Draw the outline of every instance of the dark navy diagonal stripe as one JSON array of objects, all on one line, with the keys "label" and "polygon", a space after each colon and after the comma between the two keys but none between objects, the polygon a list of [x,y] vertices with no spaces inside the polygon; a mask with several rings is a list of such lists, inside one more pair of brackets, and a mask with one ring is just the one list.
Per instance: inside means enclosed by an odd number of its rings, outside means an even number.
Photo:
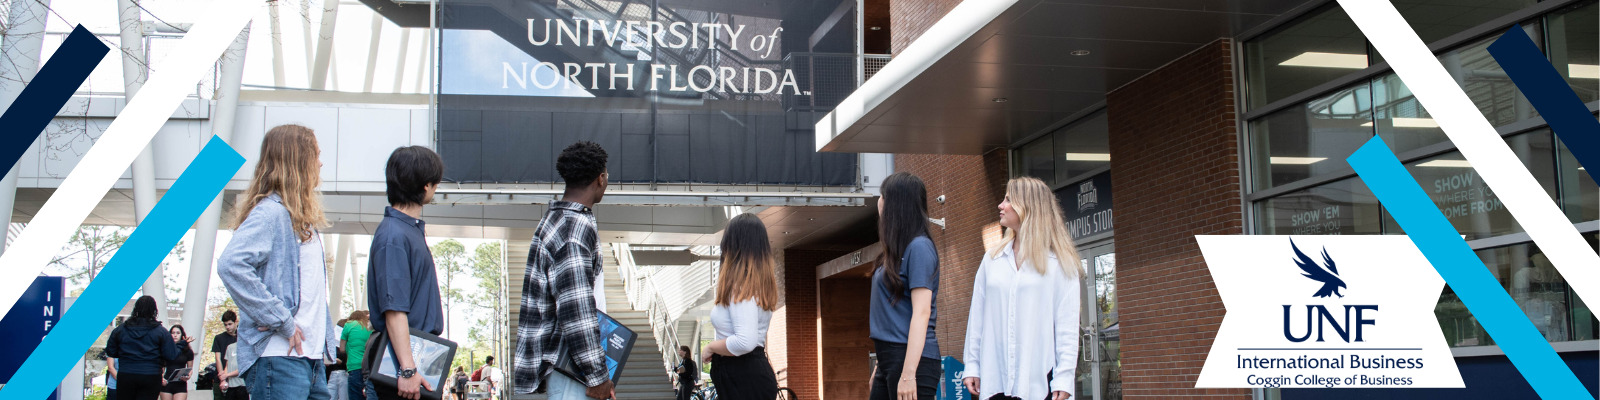
[{"label": "dark navy diagonal stripe", "polygon": [[0,173],[8,172],[85,80],[110,50],[82,25],[78,25],[31,81],[25,87],[13,103],[0,117]]},{"label": "dark navy diagonal stripe", "polygon": [[1531,39],[1523,31],[1519,26],[1514,26],[1488,47],[1488,51],[1542,116],[1583,167],[1600,167],[1600,123]]}]

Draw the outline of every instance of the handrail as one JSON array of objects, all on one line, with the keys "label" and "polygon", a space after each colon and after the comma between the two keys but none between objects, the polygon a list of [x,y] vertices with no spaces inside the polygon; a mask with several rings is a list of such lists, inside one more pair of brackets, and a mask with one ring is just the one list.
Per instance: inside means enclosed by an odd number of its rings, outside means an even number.
[{"label": "handrail", "polygon": [[620,274],[624,283],[624,290],[633,309],[645,311],[659,351],[663,356],[663,372],[670,378],[673,367],[678,363],[676,327],[670,319],[666,303],[649,278],[649,274],[642,270],[633,262],[628,244],[624,243],[612,244]]}]

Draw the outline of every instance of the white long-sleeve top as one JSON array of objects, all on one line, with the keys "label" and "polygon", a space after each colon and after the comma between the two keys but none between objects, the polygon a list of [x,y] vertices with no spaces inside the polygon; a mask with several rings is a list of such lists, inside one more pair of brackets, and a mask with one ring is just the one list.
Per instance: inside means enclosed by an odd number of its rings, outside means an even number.
[{"label": "white long-sleeve top", "polygon": [[752,351],[756,348],[764,346],[771,317],[773,313],[759,307],[756,298],[752,297],[743,301],[733,303],[729,306],[715,305],[710,316],[716,334],[715,339],[720,340],[726,339],[725,345],[729,352],[737,356],[742,356]]},{"label": "white long-sleeve top", "polygon": [[[1007,245],[995,258],[984,256],[975,280],[965,343],[963,377],[980,377],[978,399],[986,399],[1000,393],[1024,399],[1040,399],[1055,391],[1074,393],[1079,342],[1080,284],[1079,279],[1067,277],[1058,258],[1051,253],[1046,275],[1041,275],[1031,265],[1019,267],[1011,246]],[[1047,373],[1053,373],[1051,381],[1046,381]]]}]

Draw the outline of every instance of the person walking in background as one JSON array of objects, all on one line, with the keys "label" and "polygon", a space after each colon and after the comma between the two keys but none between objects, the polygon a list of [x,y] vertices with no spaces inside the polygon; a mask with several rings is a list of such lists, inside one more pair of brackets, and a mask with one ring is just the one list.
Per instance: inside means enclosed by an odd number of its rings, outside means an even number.
[{"label": "person walking in background", "polygon": [[302,399],[328,400],[323,360],[334,359],[337,343],[329,309],[324,247],[317,230],[327,225],[319,192],[321,163],[317,139],[311,129],[297,125],[281,125],[267,131],[253,177],[236,208],[234,235],[217,259],[217,273],[239,307],[241,328],[237,345],[237,367],[259,400]]},{"label": "person walking in background", "polygon": [[414,400],[419,398],[422,390],[431,391],[435,388],[420,375],[410,347],[411,328],[437,335],[441,333],[444,324],[441,298],[433,256],[425,238],[425,222],[421,219],[425,203],[429,203],[443,177],[444,165],[438,154],[423,146],[408,146],[393,150],[385,166],[387,200],[390,204],[372,238],[367,275],[368,308],[379,317],[371,320],[374,332],[387,338],[393,351],[398,385],[395,391],[379,391],[370,379],[364,379],[367,400],[404,398]]},{"label": "person walking in background", "polygon": [[223,382],[219,385],[222,389],[223,400],[251,400],[246,381],[238,369],[238,342],[225,347],[223,360],[226,367],[218,374],[218,378]]},{"label": "person walking in background", "polygon": [[678,389],[677,400],[689,400],[695,388],[700,372],[695,363],[692,356],[690,347],[685,345],[678,348],[678,354],[680,361],[679,365],[675,368],[676,378]]},{"label": "person walking in background", "polygon": [[877,368],[871,384],[870,399],[875,400],[932,400],[936,395],[939,373],[939,351],[936,336],[937,309],[936,304],[939,282],[939,257],[928,231],[926,187],[921,179],[911,174],[902,172],[888,176],[882,183],[879,201],[879,236],[885,246],[871,279],[870,334],[876,351]]},{"label": "person walking in background", "polygon": [[[557,159],[557,170],[566,184],[562,199],[550,204],[534,235],[527,262],[517,333],[518,337],[513,371],[515,394],[548,392],[550,400],[612,399],[614,392],[604,355],[604,342],[600,334],[599,312],[604,312],[603,290],[596,290],[603,277],[602,259],[599,250],[597,225],[592,207],[603,199],[609,178],[606,167],[608,155],[599,144],[584,141],[566,147]],[[554,372],[557,361],[568,357],[573,363],[577,377]]]},{"label": "person walking in background", "polygon": [[162,388],[162,369],[166,363],[178,359],[181,353],[173,339],[157,319],[158,307],[153,297],[146,295],[137,299],[129,319],[111,332],[106,345],[106,355],[117,360],[118,400],[157,400]]},{"label": "person walking in background", "polygon": [[345,390],[347,400],[365,400],[365,389],[366,385],[364,372],[362,368],[367,344],[371,334],[369,327],[368,312],[364,310],[357,310],[351,312],[342,327],[342,331],[340,335],[340,348],[344,350],[346,357],[345,365],[347,376],[346,388],[340,389],[330,387],[330,390]]},{"label": "person walking in background", "polygon": [[162,387],[160,395],[160,400],[187,400],[188,382],[193,373],[193,362],[195,355],[191,347],[193,338],[187,336],[183,327],[176,324],[168,330],[174,342],[179,348],[179,356],[175,359],[167,362],[162,377]]},{"label": "person walking in background", "polygon": [[226,389],[225,385],[226,381],[222,379],[220,373],[227,368],[225,354],[228,346],[237,342],[237,332],[238,322],[237,315],[233,309],[227,309],[220,316],[224,331],[214,336],[211,351],[217,361],[218,379],[218,390],[212,390],[213,400],[222,400]]},{"label": "person walking in background", "polygon": [[349,400],[348,373],[347,368],[349,353],[349,348],[343,339],[342,332],[342,327],[348,323],[348,318],[342,318],[335,322],[334,329],[341,329],[341,339],[336,352],[338,359],[325,361],[325,365],[327,380],[327,388],[331,400]]},{"label": "person walking in background", "polygon": [[776,376],[764,350],[770,320],[778,300],[773,254],[764,223],[753,214],[743,213],[730,220],[721,239],[721,261],[717,279],[715,305],[712,310],[711,319],[716,337],[702,352],[705,361],[711,363],[710,374],[719,398],[731,400],[768,400],[776,398],[778,390]]},{"label": "person walking in background", "polygon": [[1055,196],[1046,184],[1036,178],[1022,177],[1008,182],[1005,200],[999,205],[1001,226],[1006,228],[1004,238],[982,258],[975,280],[965,342],[963,382],[980,399],[1015,400],[1067,400],[1074,391],[1078,351],[1080,259],[1066,226]]},{"label": "person walking in background", "polygon": [[451,388],[451,392],[455,399],[460,400],[465,399],[466,389],[468,378],[463,366],[457,366],[454,375],[449,378],[448,382],[450,382]]}]

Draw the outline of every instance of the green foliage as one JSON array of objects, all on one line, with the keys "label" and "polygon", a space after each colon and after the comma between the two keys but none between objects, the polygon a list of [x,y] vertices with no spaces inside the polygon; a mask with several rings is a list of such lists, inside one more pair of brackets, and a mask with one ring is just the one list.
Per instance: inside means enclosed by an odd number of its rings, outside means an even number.
[{"label": "green foliage", "polygon": [[84,397],[84,400],[107,400],[107,388],[104,386],[96,386],[91,389],[89,394]]},{"label": "green foliage", "polygon": [[448,326],[450,319],[449,315],[453,304],[463,301],[465,297],[464,290],[453,286],[455,277],[466,272],[468,261],[465,246],[455,239],[448,239],[430,247],[440,279],[440,287],[446,325]]}]

